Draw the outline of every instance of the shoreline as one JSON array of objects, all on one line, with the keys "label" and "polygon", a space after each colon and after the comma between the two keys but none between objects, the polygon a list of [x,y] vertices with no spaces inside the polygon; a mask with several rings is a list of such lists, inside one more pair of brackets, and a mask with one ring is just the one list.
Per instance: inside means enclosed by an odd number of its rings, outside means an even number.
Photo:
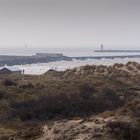
[{"label": "shoreline", "polygon": [[[140,58],[140,54],[136,55],[137,54],[125,55],[108,55],[104,56],[106,55],[100,56],[81,56],[73,57],[65,56],[62,54],[61,56],[41,56],[41,57],[36,55],[26,56],[10,55],[0,55],[0,66],[9,65],[9,66],[18,65],[32,64],[45,63],[55,62],[64,61],[82,60],[94,59],[98,60],[105,59],[112,59],[121,58],[119,59],[126,58]],[[53,55],[53,53],[51,54]]]},{"label": "shoreline", "polygon": [[125,64],[129,62],[130,61],[134,61],[140,63],[140,58],[118,58],[114,59],[99,59],[101,60],[95,59],[80,60],[66,61],[61,61],[55,62],[43,63],[31,64],[21,65],[17,65],[15,66],[25,70],[25,74],[37,75],[41,75],[46,72],[50,69],[55,68],[53,69],[57,68],[56,71],[64,71],[68,69],[71,69],[87,65],[100,65],[111,66],[115,64],[116,63],[121,64],[119,63]]}]

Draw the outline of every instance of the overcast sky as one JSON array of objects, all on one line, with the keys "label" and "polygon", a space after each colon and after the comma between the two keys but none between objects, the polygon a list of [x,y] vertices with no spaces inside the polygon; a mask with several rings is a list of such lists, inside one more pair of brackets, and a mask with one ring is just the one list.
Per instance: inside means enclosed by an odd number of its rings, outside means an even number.
[{"label": "overcast sky", "polygon": [[86,47],[97,46],[102,43],[107,46],[121,46],[125,47],[130,46],[137,48],[140,46],[140,0],[0,0],[0,47],[9,46],[22,46],[26,43],[30,46],[66,47]]}]

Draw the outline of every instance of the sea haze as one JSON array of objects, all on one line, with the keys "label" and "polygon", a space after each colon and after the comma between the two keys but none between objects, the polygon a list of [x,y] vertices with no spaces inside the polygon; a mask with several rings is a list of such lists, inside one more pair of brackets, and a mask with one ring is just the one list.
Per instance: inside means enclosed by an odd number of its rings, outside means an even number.
[{"label": "sea haze", "polygon": [[[81,46],[85,48],[88,46],[100,46],[101,42],[107,46],[116,45],[123,45],[123,49],[128,49],[124,46],[140,46],[140,38],[139,40],[140,32],[140,27],[139,29],[140,21],[139,17],[140,13],[140,0],[0,0],[0,46],[12,46],[23,45],[26,43],[32,46],[39,46],[43,45],[55,47],[56,46],[62,46],[66,48],[75,47]],[[23,48],[19,46],[20,50]]]}]

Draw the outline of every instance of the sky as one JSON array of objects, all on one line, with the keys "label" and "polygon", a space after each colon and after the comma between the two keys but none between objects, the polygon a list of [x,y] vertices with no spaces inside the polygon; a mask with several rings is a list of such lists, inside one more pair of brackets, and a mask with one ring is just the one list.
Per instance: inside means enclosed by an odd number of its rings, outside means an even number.
[{"label": "sky", "polygon": [[25,47],[43,47],[48,48],[52,47],[61,48],[85,48],[90,47],[97,48],[103,43],[105,47],[112,48],[132,48],[139,49],[140,45],[140,0],[0,0],[0,49],[5,47],[9,48],[16,47],[20,48]]}]

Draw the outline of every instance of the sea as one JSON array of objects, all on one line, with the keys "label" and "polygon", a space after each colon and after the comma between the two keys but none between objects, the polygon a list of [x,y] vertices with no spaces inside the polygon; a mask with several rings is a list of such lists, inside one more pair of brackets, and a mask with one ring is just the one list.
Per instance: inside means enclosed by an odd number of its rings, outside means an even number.
[{"label": "sea", "polygon": [[[139,63],[140,63],[140,58],[130,58],[127,57],[123,58],[103,59],[93,59],[81,60],[77,60],[73,59],[73,61],[63,61],[44,63],[30,64],[20,65],[16,65],[16,67],[20,68],[20,69],[25,71],[25,74],[40,75],[46,72],[51,69],[53,69],[59,71],[63,71],[67,69],[71,69],[73,68],[82,66],[87,65],[108,65],[106,66],[112,65],[116,63],[121,63],[125,64],[130,61],[135,61]],[[36,47],[37,48],[22,48],[24,49],[10,48],[12,49],[6,48],[0,49],[0,55],[22,55],[26,56],[33,55],[37,53],[63,53],[63,55],[72,57],[91,56],[129,56],[140,55],[140,52],[114,52],[116,53],[110,52],[108,53],[94,52],[94,49],[90,48],[86,48],[70,49],[64,49],[54,48],[48,49]]]}]

